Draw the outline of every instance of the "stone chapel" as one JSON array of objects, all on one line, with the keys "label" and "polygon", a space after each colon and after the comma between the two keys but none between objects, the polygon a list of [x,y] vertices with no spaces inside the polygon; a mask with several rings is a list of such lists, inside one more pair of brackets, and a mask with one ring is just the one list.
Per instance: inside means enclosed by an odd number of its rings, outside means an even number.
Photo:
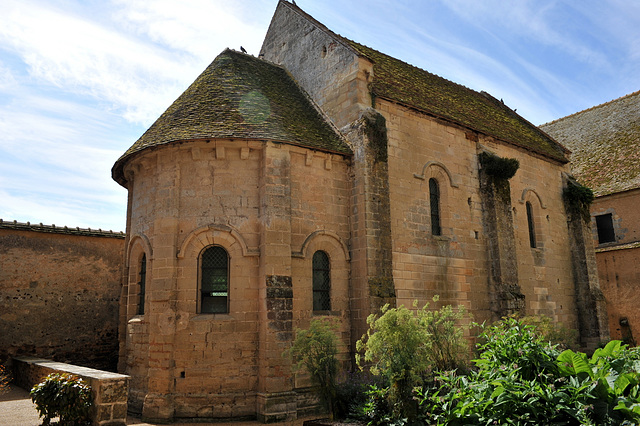
[{"label": "stone chapel", "polygon": [[130,408],[153,420],[255,418],[265,422],[296,418],[315,407],[306,378],[292,373],[290,361],[281,355],[292,343],[296,328],[305,328],[314,317],[336,322],[345,366],[352,361],[356,342],[366,330],[366,317],[385,303],[410,306],[416,299],[421,305],[440,295],[439,304],[465,305],[478,321],[494,320],[511,313],[542,314],[579,331],[582,346],[593,346],[608,336],[607,318],[599,289],[589,226],[563,200],[563,189],[571,182],[568,150],[488,93],[477,92],[335,34],[292,3],[280,0],[258,57],[226,49],[115,163],[112,177],[128,191],[127,233],[120,315],[120,372],[130,375]]}]

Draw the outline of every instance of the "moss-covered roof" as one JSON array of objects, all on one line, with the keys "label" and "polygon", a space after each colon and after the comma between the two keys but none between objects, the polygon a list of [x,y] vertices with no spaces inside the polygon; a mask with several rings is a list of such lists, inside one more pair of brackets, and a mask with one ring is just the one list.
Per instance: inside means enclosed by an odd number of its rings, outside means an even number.
[{"label": "moss-covered roof", "polygon": [[640,91],[540,126],[541,128],[572,150],[571,161],[574,175],[583,184],[591,188],[597,197],[623,191],[640,188]]},{"label": "moss-covered roof", "polygon": [[116,162],[112,170],[113,178],[120,183],[124,182],[122,169],[130,155],[147,148],[182,141],[198,139],[223,138],[252,139],[279,141],[342,154],[351,154],[350,148],[314,105],[284,68],[253,56],[225,49],[191,85]]},{"label": "moss-covered roof", "polygon": [[484,92],[478,92],[411,65],[350,40],[340,37],[361,55],[372,61],[374,78],[369,88],[373,96],[384,98],[421,110],[441,118],[564,163],[568,161],[566,149],[501,102]]}]

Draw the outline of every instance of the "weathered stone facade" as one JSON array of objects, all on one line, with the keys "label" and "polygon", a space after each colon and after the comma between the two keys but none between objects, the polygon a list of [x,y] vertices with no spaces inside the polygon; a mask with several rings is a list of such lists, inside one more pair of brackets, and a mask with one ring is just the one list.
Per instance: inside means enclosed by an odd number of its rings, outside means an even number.
[{"label": "weathered stone facade", "polygon": [[[541,126],[543,130],[556,138],[572,150],[572,168],[577,179],[592,189],[596,197],[591,207],[591,229],[584,230],[596,248],[595,255],[600,286],[605,300],[611,337],[637,345],[640,325],[640,314],[637,309],[638,302],[637,285],[640,274],[640,213],[637,206],[640,198],[640,152],[637,147],[640,142],[640,91],[620,98],[588,109]],[[599,219],[604,219],[602,224],[598,224]]]},{"label": "weathered stone facade", "polygon": [[[638,290],[640,279],[640,211],[637,206],[640,199],[640,189],[635,189],[597,198],[590,211],[593,217],[593,240],[596,247],[596,260],[601,289],[607,301],[607,308],[611,337],[636,345],[640,342],[640,318]],[[615,241],[608,243],[599,244],[595,216],[612,214]]]},{"label": "weathered stone facade", "polygon": [[0,363],[15,355],[32,355],[115,372],[118,352],[118,312],[124,243],[124,234],[92,230],[0,221],[0,331]]},{"label": "weathered stone facade", "polygon": [[[478,321],[493,320],[508,313],[545,314],[571,328],[582,328],[575,296],[598,285],[583,260],[593,258],[593,249],[582,241],[585,232],[571,232],[562,194],[568,169],[565,149],[488,94],[474,92],[337,36],[291,3],[280,1],[265,39],[259,59],[228,50],[222,53],[198,79],[114,165],[113,177],[129,191],[125,274],[121,313],[120,371],[131,376],[130,407],[151,419],[255,417],[265,422],[292,418],[311,409],[307,377],[292,374],[289,360],[281,355],[293,339],[295,328],[305,328],[313,317],[331,319],[338,324],[341,358],[347,365],[355,352],[354,342],[366,331],[366,317],[385,303],[409,306],[416,300],[422,304],[440,294],[440,304],[465,304]],[[204,292],[205,254],[214,249],[228,255],[224,291]],[[325,253],[330,265],[330,310],[317,308],[315,253]],[[483,153],[520,162],[516,174],[508,177],[490,176],[481,160]],[[581,331],[586,345],[607,334],[599,320]],[[210,297],[227,304],[207,314],[204,301]],[[599,305],[590,290],[584,299]]]}]

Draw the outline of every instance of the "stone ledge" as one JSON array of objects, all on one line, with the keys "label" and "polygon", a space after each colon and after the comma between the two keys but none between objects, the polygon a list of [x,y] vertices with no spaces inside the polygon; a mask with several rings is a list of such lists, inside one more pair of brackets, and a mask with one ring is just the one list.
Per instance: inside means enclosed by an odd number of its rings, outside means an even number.
[{"label": "stone ledge", "polygon": [[93,400],[92,419],[94,425],[126,425],[126,420],[129,376],[110,372],[32,357],[14,357],[12,361],[14,376],[17,385],[29,391],[35,384],[39,383],[47,376],[52,373],[69,373],[80,377],[89,383],[92,389]]}]

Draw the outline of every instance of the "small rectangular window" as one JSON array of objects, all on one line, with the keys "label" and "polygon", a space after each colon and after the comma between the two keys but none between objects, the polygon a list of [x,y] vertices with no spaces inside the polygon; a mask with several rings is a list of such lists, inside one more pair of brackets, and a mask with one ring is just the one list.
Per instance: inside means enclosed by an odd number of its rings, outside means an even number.
[{"label": "small rectangular window", "polygon": [[612,242],[615,242],[615,234],[613,224],[612,214],[607,214],[595,216],[598,236],[598,243],[601,244]]}]

